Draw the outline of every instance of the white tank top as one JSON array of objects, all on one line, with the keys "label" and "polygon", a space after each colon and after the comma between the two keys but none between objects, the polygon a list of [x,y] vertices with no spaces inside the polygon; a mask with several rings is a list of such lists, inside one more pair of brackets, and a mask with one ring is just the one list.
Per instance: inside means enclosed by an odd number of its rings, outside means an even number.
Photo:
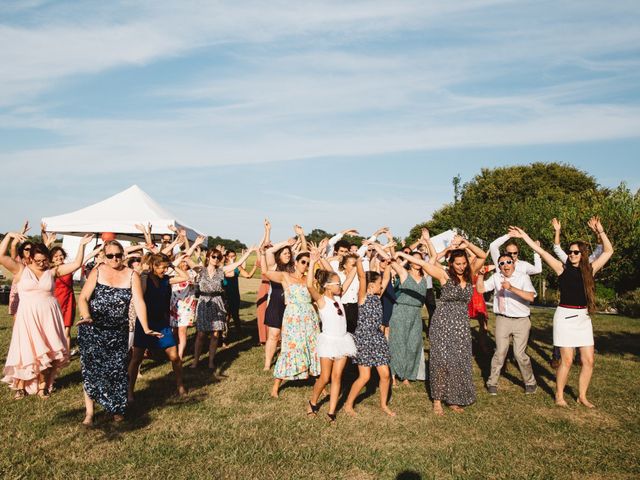
[{"label": "white tank top", "polygon": [[343,336],[347,333],[345,311],[342,303],[339,298],[335,297],[333,301],[325,295],[324,297],[325,303],[324,307],[318,309],[319,314],[322,325],[322,333],[326,335],[339,337]]}]

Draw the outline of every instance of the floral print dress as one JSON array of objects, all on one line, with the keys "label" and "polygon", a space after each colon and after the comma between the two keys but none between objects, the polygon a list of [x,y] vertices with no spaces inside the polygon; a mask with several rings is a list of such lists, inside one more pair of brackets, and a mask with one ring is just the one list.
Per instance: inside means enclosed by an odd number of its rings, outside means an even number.
[{"label": "floral print dress", "polygon": [[287,303],[283,318],[281,338],[281,351],[275,366],[274,377],[289,380],[306,379],[310,376],[318,376],[320,372],[320,364],[316,349],[318,336],[320,332],[318,315],[313,307],[311,297],[305,285],[297,284],[291,284],[286,291]]}]

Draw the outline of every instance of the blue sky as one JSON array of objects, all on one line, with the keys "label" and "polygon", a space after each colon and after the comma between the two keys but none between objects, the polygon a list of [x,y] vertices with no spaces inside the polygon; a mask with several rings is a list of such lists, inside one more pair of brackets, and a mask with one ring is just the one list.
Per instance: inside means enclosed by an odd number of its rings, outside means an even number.
[{"label": "blue sky", "polygon": [[0,5],[0,159],[4,180],[0,195],[5,199],[0,230],[14,229],[23,220],[64,213],[97,201],[136,183],[186,222],[210,234],[252,241],[260,236],[262,217],[271,217],[275,236],[288,235],[292,223],[334,231],[352,226],[366,233],[385,223],[400,236],[452,198],[451,178],[458,173],[467,181],[483,168],[540,161],[562,161],[584,169],[607,187],[624,181],[634,190],[640,188],[640,4],[636,2],[462,0],[454,2],[428,1],[307,2],[303,1],[243,2],[122,2],[2,1]]}]

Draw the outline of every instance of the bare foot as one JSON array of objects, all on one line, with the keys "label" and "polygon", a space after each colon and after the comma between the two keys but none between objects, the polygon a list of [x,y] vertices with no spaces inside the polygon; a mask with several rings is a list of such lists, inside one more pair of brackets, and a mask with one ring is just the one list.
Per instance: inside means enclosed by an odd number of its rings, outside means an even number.
[{"label": "bare foot", "polygon": [[17,390],[14,396],[14,400],[18,400],[23,399],[26,395],[26,393],[24,389],[20,389],[18,390]]},{"label": "bare foot", "polygon": [[119,414],[114,414],[113,417],[113,421],[116,423],[120,423],[124,421],[124,416]]},{"label": "bare foot", "polygon": [[274,386],[271,391],[270,394],[270,396],[274,398],[278,398],[279,396],[278,391],[278,387],[276,386]]},{"label": "bare foot", "polygon": [[358,414],[355,411],[352,407],[346,407],[346,405],[343,409],[344,412],[348,415],[352,417],[357,417]]},{"label": "bare foot", "polygon": [[596,408],[594,404],[593,404],[585,398],[578,398],[577,401],[577,403],[582,405],[586,407],[587,408],[592,409]]},{"label": "bare foot", "polygon": [[568,405],[564,399],[565,398],[559,398],[561,399],[556,398],[555,403],[555,404],[557,407],[568,408]]},{"label": "bare foot", "polygon": [[43,390],[38,390],[37,395],[42,399],[47,399],[50,397],[49,392],[45,389],[41,389]]},{"label": "bare foot", "polygon": [[93,424],[93,416],[89,415],[87,415],[82,422],[82,425],[87,426],[92,426]]},{"label": "bare foot", "polygon": [[182,398],[187,396],[187,391],[184,386],[180,385],[177,389],[178,396]]},{"label": "bare foot", "polygon": [[463,413],[465,409],[457,405],[449,405],[449,407],[453,412],[458,413]]},{"label": "bare foot", "polygon": [[266,366],[263,368],[263,371],[268,372],[266,371],[270,371],[270,367]]},{"label": "bare foot", "polygon": [[191,369],[197,369],[198,367],[198,363],[193,362],[189,367]]},{"label": "bare foot", "polygon": [[433,407],[433,411],[435,415],[440,416],[444,416],[444,412],[443,408],[441,404],[436,404],[434,403]]},{"label": "bare foot", "polygon": [[383,412],[387,414],[387,415],[391,417],[395,417],[396,415],[396,413],[392,411],[386,406],[381,408]]}]

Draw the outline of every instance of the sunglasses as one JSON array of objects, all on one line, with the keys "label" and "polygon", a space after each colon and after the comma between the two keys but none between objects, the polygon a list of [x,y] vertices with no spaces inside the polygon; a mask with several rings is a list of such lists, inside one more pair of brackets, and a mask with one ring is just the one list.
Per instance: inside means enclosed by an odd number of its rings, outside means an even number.
[{"label": "sunglasses", "polygon": [[506,254],[511,256],[515,256],[519,255],[519,252],[515,251],[517,252],[508,252],[507,250]]},{"label": "sunglasses", "polygon": [[507,265],[512,265],[513,263],[513,261],[511,260],[505,260],[507,261],[503,261],[499,262],[498,266],[502,266],[506,264]]},{"label": "sunglasses", "polygon": [[222,260],[223,257],[221,256],[212,255],[210,258],[213,260],[214,259],[218,260]]},{"label": "sunglasses", "polygon": [[107,259],[111,259],[115,258],[119,260],[121,260],[124,256],[124,254],[122,253],[116,253],[114,254],[105,254],[105,256]]},{"label": "sunglasses", "polygon": [[342,285],[341,282],[329,282],[325,284],[325,286],[332,285],[338,285],[338,286]]},{"label": "sunglasses", "polygon": [[568,250],[568,254],[577,255],[579,255],[581,253],[580,250]]},{"label": "sunglasses", "polygon": [[343,312],[341,308],[340,307],[339,303],[336,301],[335,303],[334,301],[334,306],[337,310],[337,314],[340,316],[343,316]]},{"label": "sunglasses", "polygon": [[46,259],[42,259],[36,260],[34,258],[33,262],[39,264],[44,264],[48,263],[48,259],[44,258]]},{"label": "sunglasses", "polygon": [[31,251],[31,247],[26,247],[22,250],[25,251]]},{"label": "sunglasses", "polygon": [[300,260],[300,263],[304,265],[308,265],[310,263],[306,260]]}]

